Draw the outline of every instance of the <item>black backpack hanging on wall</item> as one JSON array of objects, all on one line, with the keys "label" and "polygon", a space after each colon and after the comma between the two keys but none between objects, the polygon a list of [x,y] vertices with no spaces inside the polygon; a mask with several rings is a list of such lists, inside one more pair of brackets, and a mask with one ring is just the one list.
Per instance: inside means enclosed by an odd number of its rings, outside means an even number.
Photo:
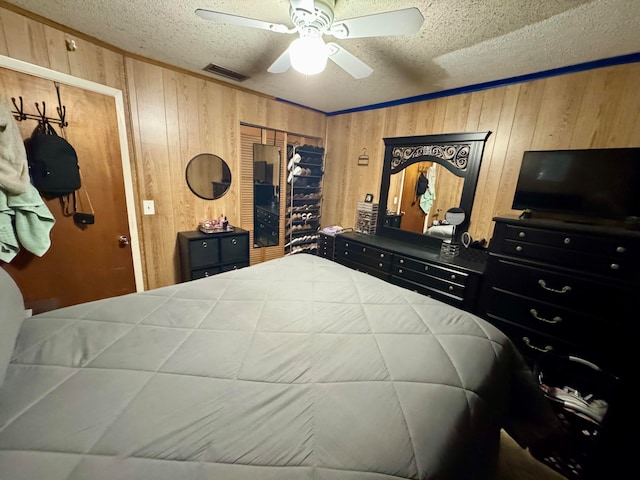
[{"label": "black backpack hanging on wall", "polygon": [[41,122],[25,144],[32,183],[40,192],[50,197],[65,197],[74,193],[81,187],[81,180],[77,155],[74,148],[63,138],[59,136],[49,122]]}]

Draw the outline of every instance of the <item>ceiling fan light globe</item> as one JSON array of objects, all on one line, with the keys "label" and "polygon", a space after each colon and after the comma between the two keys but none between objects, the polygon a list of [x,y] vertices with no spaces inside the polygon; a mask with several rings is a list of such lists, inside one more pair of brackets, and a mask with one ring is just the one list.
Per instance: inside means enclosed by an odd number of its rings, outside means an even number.
[{"label": "ceiling fan light globe", "polygon": [[329,53],[326,45],[322,39],[317,37],[300,37],[292,42],[289,49],[290,59],[292,67],[297,71],[306,75],[313,75],[322,72],[326,66]]}]

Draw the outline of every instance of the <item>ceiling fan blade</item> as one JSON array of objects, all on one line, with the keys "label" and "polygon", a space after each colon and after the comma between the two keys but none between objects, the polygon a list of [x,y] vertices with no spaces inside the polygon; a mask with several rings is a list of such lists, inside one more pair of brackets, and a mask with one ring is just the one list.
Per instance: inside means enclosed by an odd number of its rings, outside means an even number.
[{"label": "ceiling fan blade", "polygon": [[271,65],[268,69],[268,72],[273,73],[283,73],[287,71],[291,67],[291,63],[289,51],[288,47]]},{"label": "ceiling fan blade", "polygon": [[334,43],[327,43],[327,47],[329,48],[329,58],[340,67],[356,79],[361,79],[369,76],[374,70],[345,49]]},{"label": "ceiling fan blade", "polygon": [[403,9],[386,12],[348,19],[334,22],[328,33],[340,39],[351,38],[356,38],[373,37],[395,35],[406,35],[418,33],[425,19],[418,8],[413,7],[411,8]]},{"label": "ceiling fan blade", "polygon": [[290,29],[286,26],[281,24],[275,24],[255,19],[219,12],[202,9],[196,9],[195,12],[198,16],[206,20],[218,23],[256,28],[282,33],[291,33],[295,32],[295,29]]}]

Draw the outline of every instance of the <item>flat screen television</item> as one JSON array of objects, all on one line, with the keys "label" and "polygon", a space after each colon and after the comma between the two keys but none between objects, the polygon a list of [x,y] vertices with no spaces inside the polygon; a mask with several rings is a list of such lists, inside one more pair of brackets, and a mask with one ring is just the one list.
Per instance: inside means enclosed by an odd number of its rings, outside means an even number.
[{"label": "flat screen television", "polygon": [[593,219],[612,219],[637,223],[640,216],[640,148],[610,148],[603,149],[536,151],[525,151],[518,180],[512,208],[516,210],[526,210],[564,214]]}]

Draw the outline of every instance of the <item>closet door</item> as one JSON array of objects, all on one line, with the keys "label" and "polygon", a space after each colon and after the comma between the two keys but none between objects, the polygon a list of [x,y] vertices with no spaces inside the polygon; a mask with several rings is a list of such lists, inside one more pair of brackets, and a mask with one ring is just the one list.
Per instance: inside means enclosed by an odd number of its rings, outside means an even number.
[{"label": "closet door", "polygon": [[[36,313],[75,304],[130,293],[136,291],[131,247],[128,243],[129,231],[115,101],[112,97],[65,85],[60,83],[60,98],[66,109],[67,126],[62,134],[58,126],[54,125],[58,133],[63,135],[76,150],[82,175],[83,187],[78,193],[79,211],[89,212],[91,208],[84,192],[88,192],[95,214],[95,223],[81,227],[75,224],[72,217],[65,216],[60,200],[43,198],[56,220],[50,235],[52,247],[40,258],[23,249],[10,263],[1,265],[14,279],[22,291],[27,308],[32,308]],[[54,81],[0,68],[0,90],[10,104],[13,98],[23,97],[25,113],[37,113],[35,103],[46,104],[46,116],[57,118],[56,108],[58,103]],[[23,139],[29,137],[37,124],[33,119],[17,122]]]}]

